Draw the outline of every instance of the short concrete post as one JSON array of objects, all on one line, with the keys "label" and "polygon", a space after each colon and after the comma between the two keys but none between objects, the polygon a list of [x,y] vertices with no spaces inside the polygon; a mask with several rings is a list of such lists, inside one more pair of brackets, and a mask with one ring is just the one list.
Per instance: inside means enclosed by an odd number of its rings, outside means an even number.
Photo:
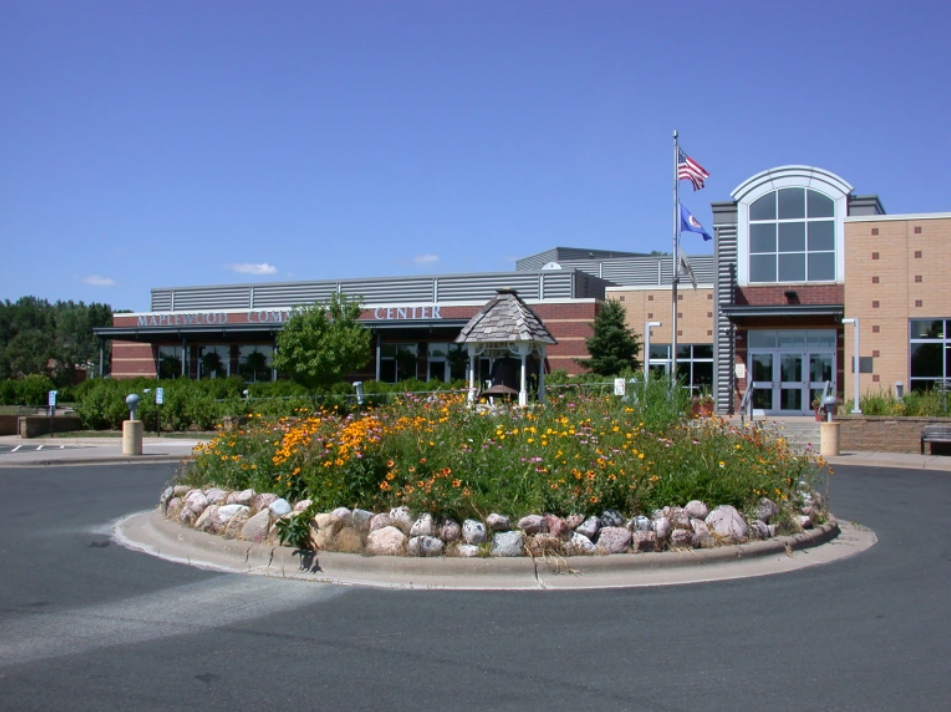
[{"label": "short concrete post", "polygon": [[122,455],[142,455],[143,451],[143,439],[144,425],[142,421],[138,420],[129,420],[123,421],[122,436]]},{"label": "short concrete post", "polygon": [[137,419],[137,409],[140,399],[139,395],[132,394],[126,397],[126,402],[130,409],[130,420],[123,421],[122,451],[123,455],[142,455],[143,450],[142,446],[144,427],[143,422]]},{"label": "short concrete post", "polygon": [[838,456],[840,445],[840,434],[839,429],[841,424],[838,422],[822,422],[820,425],[820,455],[824,458]]}]

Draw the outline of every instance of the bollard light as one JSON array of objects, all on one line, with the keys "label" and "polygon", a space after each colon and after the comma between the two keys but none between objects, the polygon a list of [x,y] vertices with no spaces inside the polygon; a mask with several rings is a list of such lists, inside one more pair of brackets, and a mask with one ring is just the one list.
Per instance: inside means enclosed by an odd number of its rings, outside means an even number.
[{"label": "bollard light", "polygon": [[140,401],[140,397],[136,394],[131,394],[126,397],[125,401],[129,408],[130,412],[130,420],[137,420],[137,411],[138,405]]}]

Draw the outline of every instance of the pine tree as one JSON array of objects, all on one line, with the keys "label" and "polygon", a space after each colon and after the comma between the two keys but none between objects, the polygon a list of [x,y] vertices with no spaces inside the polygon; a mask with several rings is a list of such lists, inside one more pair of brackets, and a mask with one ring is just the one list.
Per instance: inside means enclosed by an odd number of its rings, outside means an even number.
[{"label": "pine tree", "polygon": [[626,370],[637,370],[640,366],[639,355],[641,346],[638,336],[626,326],[626,310],[617,300],[609,300],[602,304],[592,324],[593,335],[585,341],[590,358],[574,360],[580,365],[599,375],[606,376],[616,376]]}]

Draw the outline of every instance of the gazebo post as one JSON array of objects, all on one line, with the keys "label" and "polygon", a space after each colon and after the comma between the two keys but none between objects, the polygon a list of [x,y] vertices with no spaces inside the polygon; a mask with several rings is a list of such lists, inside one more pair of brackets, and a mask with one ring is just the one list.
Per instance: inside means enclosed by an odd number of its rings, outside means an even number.
[{"label": "gazebo post", "polygon": [[538,344],[539,356],[538,390],[538,403],[545,404],[545,360],[546,348],[544,344]]},{"label": "gazebo post", "polygon": [[468,367],[468,380],[469,384],[467,400],[469,404],[474,403],[476,391],[475,380],[475,345],[470,343],[467,346],[469,356]]},{"label": "gazebo post", "polygon": [[519,403],[520,407],[525,407],[528,403],[526,364],[526,354],[520,354],[520,380]]}]

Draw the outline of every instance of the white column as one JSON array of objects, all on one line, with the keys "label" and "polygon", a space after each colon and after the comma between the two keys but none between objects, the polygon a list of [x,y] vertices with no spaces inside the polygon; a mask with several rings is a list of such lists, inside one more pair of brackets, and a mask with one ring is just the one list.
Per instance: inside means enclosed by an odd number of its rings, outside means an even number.
[{"label": "white column", "polygon": [[526,354],[520,354],[520,380],[519,403],[521,407],[527,406],[528,400],[527,385],[526,362]]},{"label": "white column", "polygon": [[545,404],[545,366],[546,346],[543,344],[539,344],[539,354],[540,364],[539,362],[538,399],[539,403]]},{"label": "white column", "polygon": [[475,400],[476,389],[475,382],[475,348],[473,344],[468,344],[467,346],[469,358],[468,365],[468,380],[469,384],[468,395],[468,401],[471,405]]}]

